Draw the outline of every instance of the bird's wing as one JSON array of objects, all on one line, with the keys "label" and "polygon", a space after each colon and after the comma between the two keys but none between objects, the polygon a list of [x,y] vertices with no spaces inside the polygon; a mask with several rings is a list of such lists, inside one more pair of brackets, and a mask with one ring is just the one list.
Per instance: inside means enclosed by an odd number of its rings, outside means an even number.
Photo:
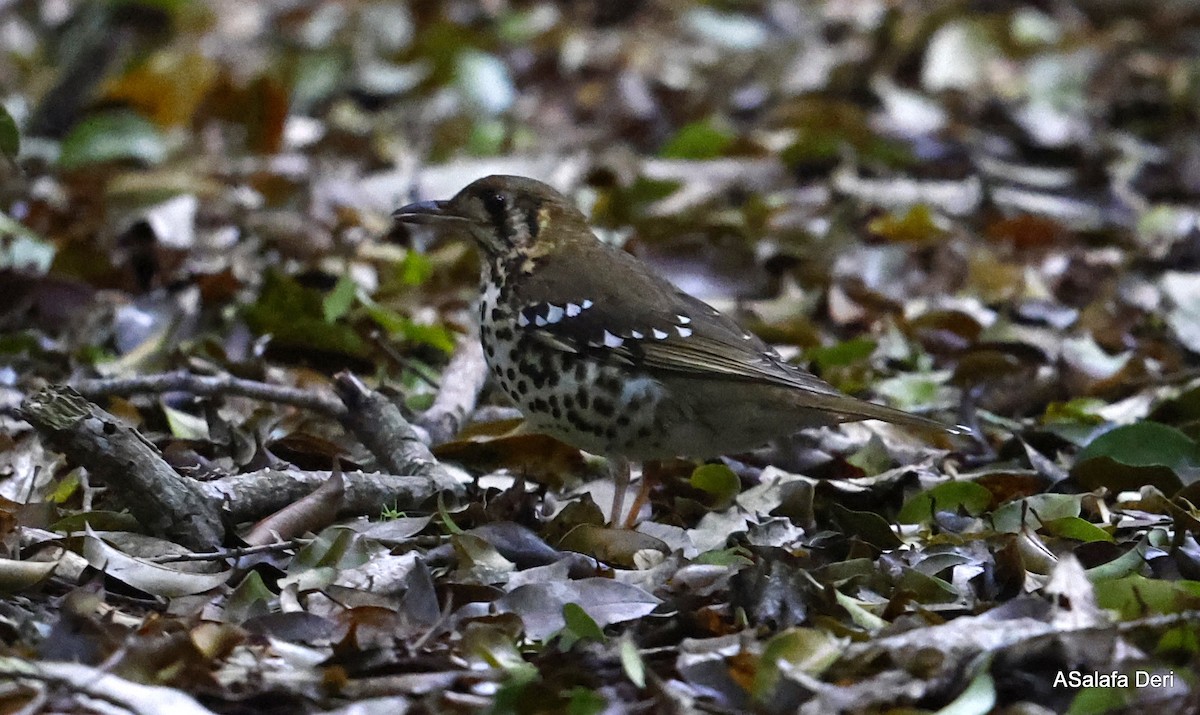
[{"label": "bird's wing", "polygon": [[563,303],[531,303],[522,308],[518,321],[541,343],[552,348],[641,366],[650,371],[661,371],[701,377],[764,381],[817,394],[843,397],[836,389],[809,373],[787,363],[763,341],[705,303],[681,292],[675,292],[669,303],[675,308],[666,313],[649,307],[663,302],[624,301],[625,311],[618,313],[599,309],[595,301],[585,298]]},{"label": "bird's wing", "polygon": [[796,399],[799,407],[823,411],[839,420],[878,419],[920,427],[960,431],[953,427],[912,414],[845,395],[811,373],[784,361],[769,345],[705,303],[686,294],[651,273],[627,254],[606,258],[617,263],[621,282],[598,271],[544,284],[536,280],[527,283],[517,323],[536,340],[552,349],[591,356],[604,361],[615,361],[663,375],[753,382],[795,389],[804,394]]}]

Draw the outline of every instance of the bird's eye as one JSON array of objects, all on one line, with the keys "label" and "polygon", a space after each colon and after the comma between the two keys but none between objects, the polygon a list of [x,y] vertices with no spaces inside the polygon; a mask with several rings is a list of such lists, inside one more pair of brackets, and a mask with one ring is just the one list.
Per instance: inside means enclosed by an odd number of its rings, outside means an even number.
[{"label": "bird's eye", "polygon": [[482,195],[482,200],[485,210],[495,219],[500,219],[506,213],[507,205],[506,197],[501,192],[489,192]]}]

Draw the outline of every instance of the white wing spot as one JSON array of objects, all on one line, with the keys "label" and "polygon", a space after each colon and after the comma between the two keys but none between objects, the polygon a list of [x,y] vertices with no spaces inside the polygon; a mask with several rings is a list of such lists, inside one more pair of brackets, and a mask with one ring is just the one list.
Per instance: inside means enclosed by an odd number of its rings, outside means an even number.
[{"label": "white wing spot", "polygon": [[582,303],[582,309],[586,310],[593,306],[593,302],[589,299],[585,299]]},{"label": "white wing spot", "polygon": [[623,339],[613,334],[606,330],[604,333],[604,346],[610,348],[618,348],[624,343]]},{"label": "white wing spot", "polygon": [[656,328],[652,330],[653,336],[657,339],[661,340],[668,338],[668,333],[667,333]]},{"label": "white wing spot", "polygon": [[676,330],[680,336],[685,338],[691,336],[693,331],[689,328],[677,326]]},{"label": "white wing spot", "polygon": [[748,340],[752,339],[753,335],[751,333],[747,332],[743,332],[742,337],[744,340]]},{"label": "white wing spot", "polygon": [[529,324],[529,320],[524,312],[518,312],[517,323],[518,327],[525,327]]},{"label": "white wing spot", "polygon": [[561,320],[564,314],[563,308],[553,304],[549,304],[546,319],[547,323],[553,324]]},{"label": "white wing spot", "polygon": [[535,325],[539,327],[543,327],[547,325],[547,321],[545,317],[541,315],[537,315],[535,318]]},{"label": "white wing spot", "polygon": [[681,325],[686,325],[691,322],[691,318],[687,316],[679,313],[676,317]]},{"label": "white wing spot", "polygon": [[569,303],[566,305],[565,314],[569,317],[576,317],[582,312],[582,308],[578,305],[574,303]]},{"label": "white wing spot", "polygon": [[639,331],[634,330],[630,332],[630,337],[634,339],[638,339],[639,340],[644,338],[644,334]]}]

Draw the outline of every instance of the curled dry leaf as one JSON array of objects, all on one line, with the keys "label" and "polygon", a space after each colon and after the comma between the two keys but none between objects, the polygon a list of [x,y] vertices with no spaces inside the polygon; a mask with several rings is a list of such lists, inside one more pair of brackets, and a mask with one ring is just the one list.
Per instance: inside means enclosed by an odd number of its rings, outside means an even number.
[{"label": "curled dry leaf", "polygon": [[262,545],[290,539],[308,532],[315,532],[332,523],[342,505],[345,492],[345,485],[342,471],[338,469],[332,472],[329,478],[310,494],[257,523],[243,539],[250,545]]},{"label": "curled dry leaf", "polygon": [[109,576],[151,595],[168,598],[202,593],[218,587],[226,582],[231,572],[202,573],[188,572],[151,563],[130,556],[110,546],[89,528],[84,539],[83,552],[90,565]]}]

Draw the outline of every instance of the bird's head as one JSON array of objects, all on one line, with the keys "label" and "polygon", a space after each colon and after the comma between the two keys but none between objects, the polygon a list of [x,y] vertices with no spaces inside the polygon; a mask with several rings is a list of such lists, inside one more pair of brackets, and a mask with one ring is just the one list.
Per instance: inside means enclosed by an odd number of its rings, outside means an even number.
[{"label": "bird's head", "polygon": [[403,223],[427,224],[470,236],[489,257],[506,258],[517,256],[536,258],[567,247],[574,240],[595,240],[585,218],[569,199],[548,185],[532,179],[517,176],[493,175],[474,181],[448,200],[421,202],[402,207],[393,214],[394,219]]}]

